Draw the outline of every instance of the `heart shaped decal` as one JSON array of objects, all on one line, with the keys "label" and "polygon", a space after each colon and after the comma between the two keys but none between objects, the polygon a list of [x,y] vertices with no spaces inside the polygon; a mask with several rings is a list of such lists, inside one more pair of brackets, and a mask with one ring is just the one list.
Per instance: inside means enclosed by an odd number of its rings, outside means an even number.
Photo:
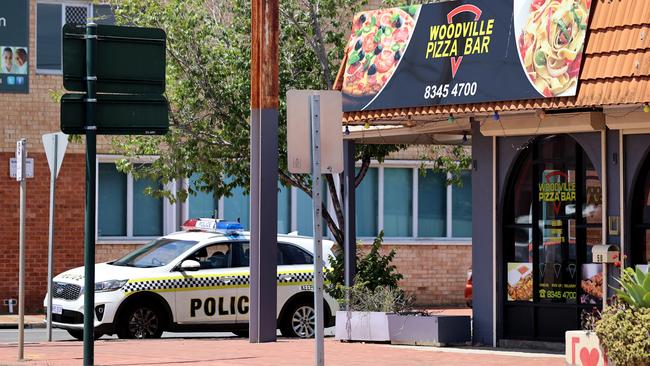
[{"label": "heart shaped decal", "polygon": [[597,366],[599,362],[600,357],[600,353],[598,349],[596,348],[592,348],[591,350],[587,350],[589,349],[585,347],[581,349],[580,354],[580,360],[583,366]]}]

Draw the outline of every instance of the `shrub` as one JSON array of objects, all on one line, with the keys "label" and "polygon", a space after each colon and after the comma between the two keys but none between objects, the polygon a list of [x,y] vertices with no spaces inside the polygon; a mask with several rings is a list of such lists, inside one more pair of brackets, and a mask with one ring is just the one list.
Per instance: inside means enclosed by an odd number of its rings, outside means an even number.
[{"label": "shrub", "polygon": [[597,322],[595,330],[603,347],[607,352],[608,357],[618,366],[650,366],[650,308],[635,308],[626,304],[616,304],[608,307],[602,314],[602,318]]},{"label": "shrub", "polygon": [[[380,251],[383,241],[383,231],[375,238],[369,252],[362,257],[357,253],[356,261],[357,267],[355,282],[372,291],[379,287],[385,287],[393,289],[399,289],[398,283],[404,276],[398,272],[392,262],[397,252],[393,249],[386,255],[382,255]],[[331,270],[326,273],[325,277],[328,283],[325,290],[336,299],[342,299],[344,296],[344,252],[340,249],[335,252],[335,257],[329,257]]]},{"label": "shrub", "polygon": [[347,308],[351,311],[383,312],[394,313],[401,313],[410,310],[412,306],[412,297],[407,297],[402,290],[396,287],[382,286],[378,286],[373,289],[368,288],[366,283],[361,282],[356,282],[354,286],[348,288],[349,294],[349,303],[344,299],[339,299],[342,308]]}]

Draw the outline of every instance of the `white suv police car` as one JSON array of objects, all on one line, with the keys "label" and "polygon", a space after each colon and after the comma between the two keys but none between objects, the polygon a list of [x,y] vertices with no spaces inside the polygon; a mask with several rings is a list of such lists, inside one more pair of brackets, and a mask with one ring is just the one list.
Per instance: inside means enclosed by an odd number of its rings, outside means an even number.
[{"label": "white suv police car", "polygon": [[[209,219],[192,219],[184,223],[182,231],[161,237],[115,261],[96,265],[94,322],[96,339],[104,334],[116,334],[121,338],[159,338],[163,331],[230,331],[243,336],[248,334],[249,300],[249,233],[241,231],[241,225],[236,222],[226,222]],[[278,238],[277,263],[277,310],[278,328],[285,337],[310,337],[314,335],[313,282],[313,238],[281,234]],[[52,314],[53,327],[65,329],[78,340],[83,338],[84,267],[79,267],[60,274],[54,278]],[[326,326],[332,326],[338,303],[325,293],[324,309]],[[331,253],[332,241],[323,241],[323,258],[328,258]]]}]

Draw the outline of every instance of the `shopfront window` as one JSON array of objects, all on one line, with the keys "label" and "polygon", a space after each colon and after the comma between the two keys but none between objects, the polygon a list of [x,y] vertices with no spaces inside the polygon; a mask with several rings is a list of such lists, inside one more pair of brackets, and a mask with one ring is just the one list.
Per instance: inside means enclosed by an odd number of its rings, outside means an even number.
[{"label": "shopfront window", "polygon": [[560,339],[566,329],[579,329],[581,309],[600,304],[602,300],[602,282],[601,265],[591,263],[591,249],[593,245],[602,244],[602,196],[600,183],[597,172],[579,144],[569,136],[556,135],[540,138],[523,153],[511,178],[505,199],[505,217],[503,235],[504,266],[503,270],[505,334],[505,338],[542,339]]},{"label": "shopfront window", "polygon": [[640,265],[643,270],[647,270],[650,260],[650,157],[649,155],[641,168],[638,176],[634,193],[632,208],[632,226],[631,257],[631,264],[636,267]]}]

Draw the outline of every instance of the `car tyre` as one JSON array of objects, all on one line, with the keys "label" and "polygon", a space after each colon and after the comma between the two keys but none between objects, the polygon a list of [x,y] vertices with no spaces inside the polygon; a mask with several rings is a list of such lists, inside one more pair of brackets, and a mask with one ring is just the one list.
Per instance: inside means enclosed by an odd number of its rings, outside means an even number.
[{"label": "car tyre", "polygon": [[121,339],[133,339],[156,338],[160,338],[163,332],[164,322],[162,311],[157,307],[146,305],[135,304],[126,310],[118,323],[117,335]]},{"label": "car tyre", "polygon": [[295,338],[313,338],[315,331],[315,323],[316,313],[313,305],[313,301],[306,301],[304,300],[295,302],[288,307],[280,327],[281,334],[286,337]]},{"label": "car tyre", "polygon": [[[68,332],[70,336],[74,337],[76,340],[83,341],[83,330],[69,329],[66,331]],[[94,335],[94,339],[96,340],[103,336],[103,333],[99,332],[95,332]]]}]

